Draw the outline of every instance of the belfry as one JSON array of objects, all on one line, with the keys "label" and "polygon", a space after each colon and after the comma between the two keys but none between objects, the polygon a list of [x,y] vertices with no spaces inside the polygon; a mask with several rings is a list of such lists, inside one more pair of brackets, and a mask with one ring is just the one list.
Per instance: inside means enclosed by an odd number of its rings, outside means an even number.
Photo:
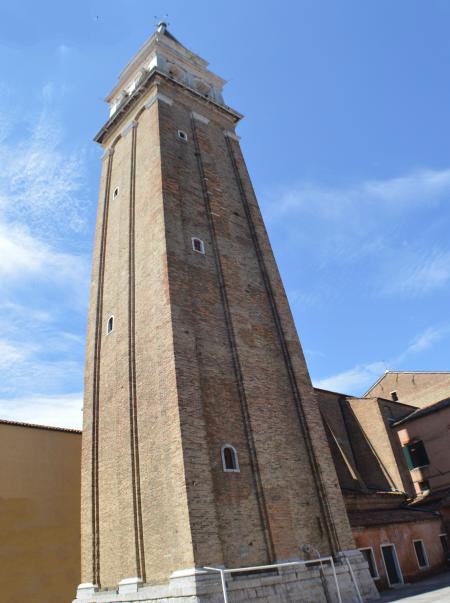
[{"label": "belfry", "polygon": [[226,574],[229,601],[326,601],[335,587],[330,567],[322,573],[303,565],[279,565],[320,556],[333,557],[343,601],[357,600],[351,574],[352,567],[361,592],[375,593],[366,565],[355,546],[303,353],[235,130],[242,116],[223,102],[223,80],[208,69],[208,63],[181,45],[163,23],[123,71],[108,99],[111,116],[95,138],[104,148],[94,255],[87,343],[82,464],[82,578],[76,601],[207,602],[223,601],[220,574],[207,568],[226,569],[274,567]]}]

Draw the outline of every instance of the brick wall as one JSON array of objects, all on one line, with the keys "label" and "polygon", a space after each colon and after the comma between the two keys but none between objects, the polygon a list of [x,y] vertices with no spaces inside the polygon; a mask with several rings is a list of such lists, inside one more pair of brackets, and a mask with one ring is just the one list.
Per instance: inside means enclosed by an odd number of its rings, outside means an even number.
[{"label": "brick wall", "polygon": [[387,372],[378,383],[375,384],[367,394],[369,397],[378,397],[390,399],[392,391],[396,391],[400,402],[420,407],[439,401],[450,396],[450,372],[403,372]]},{"label": "brick wall", "polygon": [[[83,443],[83,580],[109,585],[138,574],[151,583],[167,581],[172,571],[219,563],[231,567],[299,557],[301,544],[310,543],[322,553],[353,547],[351,532],[316,401],[290,310],[238,143],[223,133],[234,129],[234,117],[183,88],[156,75],[152,87],[102,141],[105,148],[114,147],[114,154],[106,156],[102,179],[95,252],[87,354],[85,420]],[[221,446],[232,443],[239,455],[240,473],[223,473]],[[205,241],[205,255],[192,251],[191,238],[195,236]],[[173,102],[149,102],[157,89]],[[114,331],[107,336],[105,329],[109,315],[115,315]],[[192,110],[210,120],[208,124],[191,117]],[[187,132],[187,141],[179,140],[178,129]],[[111,193],[118,185],[120,193],[114,200]],[[124,130],[134,120],[138,125]]]}]

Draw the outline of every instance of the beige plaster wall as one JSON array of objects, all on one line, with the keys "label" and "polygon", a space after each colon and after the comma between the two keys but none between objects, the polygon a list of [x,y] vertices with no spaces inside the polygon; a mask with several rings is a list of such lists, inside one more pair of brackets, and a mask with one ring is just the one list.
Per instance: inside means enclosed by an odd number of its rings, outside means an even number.
[{"label": "beige plaster wall", "polygon": [[80,460],[81,433],[0,423],[0,569],[1,601],[8,603],[61,603],[71,600],[74,594],[74,586],[80,582]]},{"label": "beige plaster wall", "polygon": [[399,426],[397,430],[401,445],[403,446],[415,440],[423,440],[430,463],[427,467],[413,469],[410,473],[416,492],[420,493],[419,481],[429,480],[431,490],[439,490],[450,486],[450,408],[445,408],[439,411],[423,416]]}]

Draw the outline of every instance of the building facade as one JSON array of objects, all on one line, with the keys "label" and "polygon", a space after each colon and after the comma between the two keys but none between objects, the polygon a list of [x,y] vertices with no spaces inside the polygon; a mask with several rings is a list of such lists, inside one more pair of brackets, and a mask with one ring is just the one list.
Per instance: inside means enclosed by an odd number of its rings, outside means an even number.
[{"label": "building facade", "polygon": [[403,509],[392,505],[382,510],[366,509],[360,512],[348,511],[356,544],[368,560],[375,583],[380,590],[397,587],[405,583],[417,581],[444,570],[445,566],[445,557],[441,540],[442,524],[440,517],[436,514],[431,513],[415,512],[411,509]]},{"label": "building facade", "polygon": [[394,422],[413,411],[416,407],[380,398],[359,398],[320,389],[315,389],[341,486],[349,490],[374,491],[396,491],[412,497],[414,490],[410,473],[396,431],[391,428]]},{"label": "building facade", "polygon": [[430,491],[438,491],[450,488],[450,397],[433,404],[417,409],[395,423],[395,429],[397,433],[405,454],[416,494],[423,495]]},{"label": "building facade", "polygon": [[363,397],[379,397],[385,399],[391,400],[416,407],[426,406],[442,400],[450,396],[450,371],[389,371],[387,370],[371,387]]},{"label": "building facade", "polygon": [[[420,409],[396,400],[373,397],[358,398],[316,388],[316,393],[349,518],[355,543],[367,560],[372,576],[380,590],[420,579],[430,574],[442,571],[445,566],[448,547],[446,520],[446,507],[441,497],[430,504],[429,496],[420,494],[418,484],[424,475],[434,475],[439,485],[448,467],[449,445],[446,420],[429,417],[427,409],[438,405]],[[433,466],[424,452],[424,442],[418,437],[419,431],[424,436],[426,431],[430,455],[434,461]],[[428,415],[428,431],[420,428],[421,416],[426,422]],[[440,387],[427,381],[427,391]],[[440,412],[445,413],[445,404],[441,403]],[[406,454],[409,445],[412,451],[410,455]],[[411,465],[411,455],[417,467]]]},{"label": "building facade", "polygon": [[397,433],[410,473],[415,499],[412,503],[414,507],[439,513],[445,523],[440,538],[445,555],[449,554],[448,536],[450,529],[450,372],[440,371],[387,371],[368,391],[366,396],[383,392],[391,398],[397,399],[400,404],[408,406],[409,410],[403,417],[399,417],[392,423],[392,427]]},{"label": "building facade", "polygon": [[439,513],[443,521],[443,526],[439,536],[444,553],[450,559],[449,535],[450,531],[450,397],[416,410],[394,424],[396,430],[404,451],[414,486],[416,498],[413,504],[417,509],[428,509]]},{"label": "building facade", "polygon": [[[217,575],[203,568],[207,566],[234,568],[259,566],[331,554],[335,557],[344,599],[350,601],[356,596],[347,561],[351,561],[363,594],[376,594],[362,555],[356,550],[313,389],[288,304],[235,131],[241,115],[223,103],[223,80],[208,70],[206,62],[181,45],[162,25],[125,69],[110,96],[111,116],[96,138],[105,149],[95,243],[87,349],[82,464],[82,580],[76,598],[93,601],[173,601],[215,601],[222,591]],[[242,601],[252,597],[259,587],[259,601],[288,601],[307,594],[315,601],[325,601],[327,589],[316,569],[253,576],[251,583],[231,581],[230,588]]]},{"label": "building facade", "polygon": [[80,481],[81,435],[80,431],[54,428],[0,420],[0,481],[1,485],[0,506],[0,570],[1,600],[8,603],[40,602],[57,603],[70,600],[73,595],[73,583],[80,580]]}]

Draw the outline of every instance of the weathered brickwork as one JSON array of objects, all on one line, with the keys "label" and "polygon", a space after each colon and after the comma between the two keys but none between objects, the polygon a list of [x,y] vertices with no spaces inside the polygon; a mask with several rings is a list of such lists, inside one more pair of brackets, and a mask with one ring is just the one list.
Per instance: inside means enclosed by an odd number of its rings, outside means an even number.
[{"label": "weathered brickwork", "polygon": [[[152,575],[156,580],[166,578],[172,567],[165,568],[165,558],[182,567],[194,565],[192,557],[176,539],[189,544],[189,530],[177,401],[178,397],[175,368],[170,299],[168,280],[162,195],[158,105],[154,105],[141,114],[136,130],[135,225],[135,335],[136,391],[139,402],[138,425],[145,435],[138,438],[139,456],[146,460],[139,463],[141,516],[148,528],[143,534],[149,563],[153,563]],[[100,333],[102,341],[100,371],[98,464],[100,468],[98,484],[99,498],[100,581],[106,584],[116,584],[121,578],[138,575],[135,550],[139,525],[135,527],[133,496],[133,473],[130,464],[131,453],[129,347],[129,236],[130,188],[132,128],[114,144],[113,154],[105,157],[106,162],[112,161],[108,195],[109,206],[106,218],[108,223],[104,270],[103,302]],[[90,375],[95,359],[88,345],[84,434],[89,446],[85,445],[85,456],[90,456],[90,408],[92,392],[89,387]],[[89,537],[85,541],[84,568],[88,581],[92,575]],[[82,497],[89,525],[92,511],[89,491]],[[114,329],[109,335],[106,331],[107,320],[114,315]],[[89,481],[91,471],[89,462],[84,464],[83,471]],[[93,277],[93,299],[97,299],[96,272]],[[173,532],[169,543],[164,542],[163,534]],[[113,190],[118,187],[120,193],[113,200]],[[94,258],[94,266],[99,263],[97,249]],[[97,319],[92,310],[91,323]],[[157,534],[162,540],[154,541]],[[105,196],[101,189],[100,200]]]},{"label": "weathered brickwork", "polygon": [[391,427],[392,422],[408,414],[414,408],[401,403],[377,398],[358,398],[324,390],[317,389],[316,394],[319,401],[320,408],[340,485],[344,489],[356,489],[364,491],[377,489],[381,491],[395,489],[412,495],[414,491],[411,479],[397,434]]},{"label": "weathered brickwork", "polygon": [[[156,71],[128,109],[108,123],[100,137],[105,153],[100,192],[88,332],[83,447],[83,582],[113,589],[121,580],[138,577],[147,585],[167,584],[173,572],[210,565],[232,567],[259,565],[304,557],[300,547],[307,543],[323,555],[355,548],[316,400],[289,306],[237,139],[234,134],[237,115]],[[227,443],[237,450],[240,472],[223,472],[221,449]],[[205,254],[192,249],[192,237],[203,240]],[[370,591],[371,583],[363,562],[361,571]],[[106,333],[109,317],[115,317],[112,333]],[[262,591],[261,600],[279,600]]]}]

